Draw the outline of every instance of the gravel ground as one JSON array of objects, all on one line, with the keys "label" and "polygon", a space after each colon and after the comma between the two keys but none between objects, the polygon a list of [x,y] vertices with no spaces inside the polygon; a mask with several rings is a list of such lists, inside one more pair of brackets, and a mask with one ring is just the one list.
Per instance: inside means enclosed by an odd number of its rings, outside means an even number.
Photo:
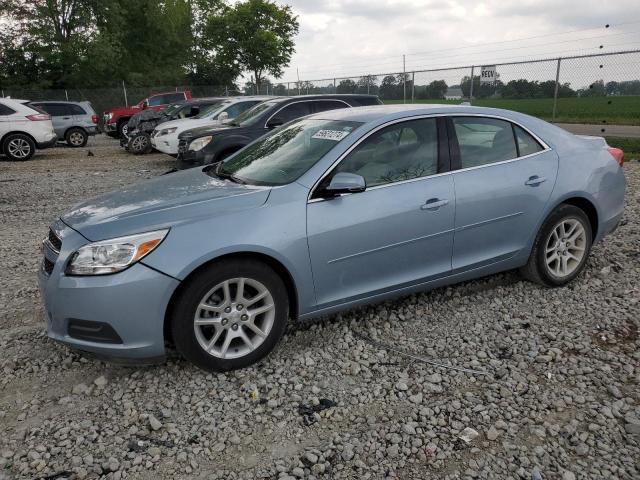
[{"label": "gravel ground", "polygon": [[[549,290],[523,281],[510,272],[329,317],[313,324],[292,325],[278,350],[259,366],[226,374],[206,374],[172,354],[165,366],[126,368],[92,360],[48,340],[44,334],[35,273],[40,259],[39,245],[49,223],[64,209],[87,197],[161,173],[171,167],[171,158],[155,154],[137,158],[122,152],[113,140],[95,137],[84,150],[58,148],[39,153],[30,163],[0,163],[0,478],[252,479],[256,478],[409,479],[435,478],[526,479],[640,479],[640,358],[638,328],[640,321],[640,163],[630,160],[625,167],[628,183],[626,216],[616,233],[594,248],[587,271],[567,288]],[[443,363],[487,372],[483,375],[440,368],[381,348],[361,336]]]}]

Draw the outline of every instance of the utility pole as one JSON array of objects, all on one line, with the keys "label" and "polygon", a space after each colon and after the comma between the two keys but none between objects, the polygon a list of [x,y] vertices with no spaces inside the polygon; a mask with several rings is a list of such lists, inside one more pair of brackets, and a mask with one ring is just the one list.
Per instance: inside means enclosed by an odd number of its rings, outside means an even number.
[{"label": "utility pole", "polygon": [[122,80],[123,93],[124,93],[125,106],[128,107],[128,103],[127,94],[126,88],[124,80]]},{"label": "utility pole", "polygon": [[559,79],[561,63],[561,58],[558,58],[555,84],[554,97],[552,116],[552,121],[555,121],[557,105],[558,94],[559,90]]},{"label": "utility pole", "polygon": [[403,103],[406,103],[406,57],[403,53]]}]

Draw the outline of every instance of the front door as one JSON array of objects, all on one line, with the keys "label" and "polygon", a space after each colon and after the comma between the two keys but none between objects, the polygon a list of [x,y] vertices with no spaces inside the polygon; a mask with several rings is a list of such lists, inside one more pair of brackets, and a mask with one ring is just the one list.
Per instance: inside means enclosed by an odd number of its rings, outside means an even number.
[{"label": "front door", "polygon": [[456,216],[453,261],[453,271],[471,269],[512,257],[528,245],[553,190],[558,167],[557,154],[544,146],[522,128],[505,120],[485,117],[452,117],[450,125],[455,133],[452,137],[452,148],[459,151],[459,169],[453,173],[456,195]]},{"label": "front door", "polygon": [[364,176],[367,186],[366,191],[328,199],[313,194],[307,208],[307,233],[318,307],[322,308],[400,288],[445,275],[451,270],[455,201],[452,175],[438,175],[438,137],[435,118],[427,118],[396,123],[373,133],[348,154],[327,178],[323,180],[316,191],[329,182],[331,175],[342,171]]}]

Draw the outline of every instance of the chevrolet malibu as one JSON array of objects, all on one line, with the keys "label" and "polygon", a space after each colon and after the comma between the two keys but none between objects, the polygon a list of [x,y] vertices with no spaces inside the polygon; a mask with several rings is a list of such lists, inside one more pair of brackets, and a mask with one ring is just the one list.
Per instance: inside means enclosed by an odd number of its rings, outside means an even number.
[{"label": "chevrolet malibu", "polygon": [[623,213],[624,190],[623,153],[596,137],[578,137],[536,118],[504,110],[460,106],[424,105],[366,107],[327,111],[292,121],[260,138],[221,163],[162,176],[77,205],[53,224],[43,245],[44,258],[39,276],[49,336],[70,346],[112,359],[142,362],[162,360],[166,344],[174,344],[184,357],[206,370],[221,371],[248,366],[266,356],[280,340],[289,319],[301,320],[389,298],[517,268],[525,278],[549,287],[563,286],[584,269],[591,247],[616,228]]}]

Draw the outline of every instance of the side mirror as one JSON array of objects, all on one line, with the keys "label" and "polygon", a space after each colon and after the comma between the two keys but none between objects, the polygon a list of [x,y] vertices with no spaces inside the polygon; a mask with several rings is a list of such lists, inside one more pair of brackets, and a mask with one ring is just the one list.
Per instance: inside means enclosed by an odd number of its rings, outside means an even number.
[{"label": "side mirror", "polygon": [[217,116],[217,120],[221,123],[222,123],[226,122],[229,118],[229,116],[227,112],[222,112]]},{"label": "side mirror", "polygon": [[149,104],[148,100],[144,100],[142,103],[142,108],[143,110],[148,108]]},{"label": "side mirror", "polygon": [[329,197],[347,193],[358,193],[366,190],[366,181],[361,175],[345,172],[339,172],[333,176],[328,186],[322,192],[324,195]]},{"label": "side mirror", "polygon": [[279,117],[274,117],[268,122],[267,127],[270,129],[272,129],[280,126],[284,124],[285,123],[283,119]]}]

